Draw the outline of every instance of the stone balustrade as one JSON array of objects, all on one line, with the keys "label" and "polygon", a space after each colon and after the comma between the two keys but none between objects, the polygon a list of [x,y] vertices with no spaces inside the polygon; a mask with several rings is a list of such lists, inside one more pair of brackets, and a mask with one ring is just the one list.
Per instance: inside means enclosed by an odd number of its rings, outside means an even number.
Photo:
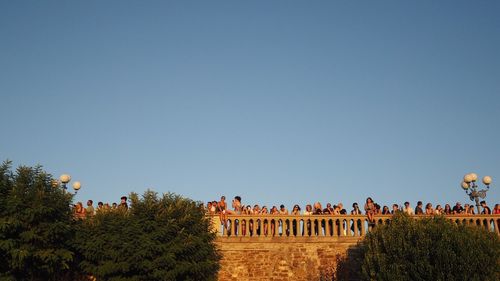
[{"label": "stone balustrade", "polygon": [[[227,227],[222,227],[219,215],[212,215],[211,217],[215,230],[220,237],[234,238],[243,237],[253,238],[262,237],[276,238],[315,237],[363,237],[371,228],[381,224],[386,224],[390,222],[392,217],[391,215],[376,215],[374,224],[369,224],[366,215],[259,215],[227,215]],[[500,235],[500,215],[448,215],[446,218],[457,224],[463,224],[480,226],[485,228]],[[430,217],[423,215],[415,215],[415,219]]]}]

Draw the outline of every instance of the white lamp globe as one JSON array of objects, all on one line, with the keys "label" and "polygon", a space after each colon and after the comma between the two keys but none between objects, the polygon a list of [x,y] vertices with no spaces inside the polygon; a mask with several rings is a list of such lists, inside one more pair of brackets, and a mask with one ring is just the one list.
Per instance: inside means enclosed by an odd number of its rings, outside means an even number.
[{"label": "white lamp globe", "polygon": [[492,181],[492,178],[489,176],[484,176],[482,180],[485,185],[490,185]]},{"label": "white lamp globe", "polygon": [[471,179],[472,177],[472,182],[473,182],[477,181],[478,177],[477,174],[473,173],[470,173]]},{"label": "white lamp globe", "polygon": [[466,174],[463,179],[464,179],[465,184],[466,183],[468,183],[472,182],[472,178],[473,178],[471,174]]},{"label": "white lamp globe", "polygon": [[73,189],[77,191],[78,190],[81,188],[81,183],[77,181],[78,182],[74,182],[73,185]]},{"label": "white lamp globe", "polygon": [[67,174],[64,174],[60,176],[60,181],[64,184],[68,183],[71,179],[71,176]]},{"label": "white lamp globe", "polygon": [[464,190],[466,190],[470,187],[469,184],[470,183],[463,182],[462,181],[461,186]]}]

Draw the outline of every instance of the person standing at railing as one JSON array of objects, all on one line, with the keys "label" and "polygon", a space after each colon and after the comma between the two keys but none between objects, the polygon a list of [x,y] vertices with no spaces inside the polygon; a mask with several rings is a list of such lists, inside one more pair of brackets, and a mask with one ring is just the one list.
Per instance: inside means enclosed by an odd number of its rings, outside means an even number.
[{"label": "person standing at railing", "polygon": [[473,205],[470,205],[468,214],[473,215],[475,215],[475,209]]},{"label": "person standing at railing", "polygon": [[393,215],[400,211],[398,204],[394,204],[393,203],[392,208],[391,214],[393,214]]},{"label": "person standing at railing", "polygon": [[343,208],[343,204],[340,202],[339,201],[338,205],[337,205],[340,211],[339,210],[340,215],[347,215],[347,213],[346,209]]},{"label": "person standing at railing", "polygon": [[315,215],[321,215],[323,214],[323,210],[322,206],[320,202],[316,202],[315,204],[314,202],[313,208],[314,206],[313,213]]},{"label": "person standing at railing", "polygon": [[252,215],[253,213],[252,207],[249,205],[247,205],[244,209],[243,207],[242,214],[247,215]]},{"label": "person standing at railing", "polygon": [[241,197],[236,195],[232,201],[232,206],[234,211],[229,211],[228,209],[228,214],[233,214],[240,215],[242,211]]},{"label": "person standing at railing", "polygon": [[104,206],[103,202],[98,202],[97,206],[96,213],[99,212],[105,211],[104,210]]},{"label": "person standing at railing", "polygon": [[[254,230],[256,235],[260,235],[260,220],[252,221],[254,220],[252,220],[249,225],[250,235],[254,235]],[[259,215],[260,213],[260,206],[257,204],[255,204],[251,212],[252,215]]]},{"label": "person standing at railing", "polygon": [[[274,236],[275,236],[276,232],[275,234],[276,223],[275,219],[271,219],[271,235]],[[277,207],[275,206],[273,206],[270,211],[270,215],[273,215],[275,217],[278,215],[280,215],[280,213]]]},{"label": "person standing at railing", "polygon": [[407,200],[404,204],[403,212],[409,215],[414,215],[414,211],[412,207],[411,207],[409,202]]},{"label": "person standing at railing", "polygon": [[257,203],[255,206],[254,204],[253,210],[253,214],[255,215],[260,214],[261,210],[260,211],[260,207]]},{"label": "person standing at railing", "polygon": [[443,214],[443,210],[441,206],[442,205],[437,205],[434,212],[435,215],[441,215]]},{"label": "person standing at railing", "polygon": [[432,205],[431,203],[427,203],[425,209],[425,215],[433,215],[434,213],[434,208],[433,210]]},{"label": "person standing at railing", "polygon": [[333,209],[331,203],[327,203],[326,207],[323,211],[323,214],[332,214],[333,216],[334,211],[334,207]]},{"label": "person standing at railing", "polygon": [[280,205],[279,214],[282,215],[288,215],[289,213],[288,211],[283,204]]},{"label": "person standing at railing", "polygon": [[303,213],[303,215],[312,215],[313,213],[312,209],[312,205],[308,204],[307,204],[305,209]]},{"label": "person standing at railing", "polygon": [[351,215],[360,215],[362,214],[361,210],[360,210],[357,202],[356,202],[352,204],[353,209],[351,211]]},{"label": "person standing at railing", "polygon": [[[335,215],[346,215],[347,213],[347,212],[343,207],[343,205],[340,201],[335,207],[334,211]],[[346,234],[346,226],[343,219],[340,219],[340,223],[338,219],[335,223],[338,230],[338,235],[340,235],[340,224],[341,222],[343,226],[343,232],[345,236]]]},{"label": "person standing at railing", "polygon": [[[308,204],[307,204],[305,209],[303,213],[303,215],[309,216],[313,214],[312,207],[312,205]],[[310,220],[306,220],[305,227],[307,230],[307,235],[310,236],[311,234],[311,224]],[[303,228],[302,235],[304,235],[304,230]]]},{"label": "person standing at railing", "polygon": [[483,209],[484,210],[480,213],[484,215],[489,215],[491,214],[491,210],[487,205],[485,201],[484,200],[480,202],[480,204]]},{"label": "person standing at railing", "polygon": [[[232,201],[232,206],[233,210],[226,210],[227,214],[230,215],[241,215],[243,207],[241,203],[241,197],[236,195]],[[239,232],[238,229],[239,225],[239,221],[237,221],[235,219],[231,220],[231,224],[235,223],[234,224],[234,230],[235,234]]]},{"label": "person standing at railing", "polygon": [[382,213],[382,215],[390,215],[390,212],[388,206],[383,206]]},{"label": "person standing at railing", "polygon": [[423,215],[424,213],[423,209],[423,205],[422,201],[418,201],[417,204],[417,205],[415,209],[415,215]]},{"label": "person standing at railing", "polygon": [[[267,219],[263,219],[263,223],[262,221],[263,227],[263,233],[266,237],[268,234],[268,227],[269,223]],[[269,213],[267,206],[263,206],[260,212],[261,215],[268,215]]]},{"label": "person standing at railing", "polygon": [[492,213],[496,214],[500,214],[500,204],[495,204],[494,212]]},{"label": "person standing at railing", "polygon": [[456,215],[458,214],[462,214],[464,210],[462,207],[460,202],[457,202],[455,206],[454,206],[452,210],[452,214]]},{"label": "person standing at railing", "polygon": [[[242,214],[247,215],[253,215],[253,210],[251,206],[249,205],[248,205],[242,210]],[[248,224],[248,228],[250,236],[253,235],[253,227],[254,225],[253,220],[249,220],[246,224],[247,224]],[[245,226],[244,230],[244,235],[246,235],[246,225]],[[242,228],[243,230],[243,226],[242,224]]]},{"label": "person standing at railing", "polygon": [[[323,214],[323,210],[322,206],[320,202],[315,202],[313,206],[314,207],[313,211],[313,215],[321,215]],[[314,229],[315,235],[319,235],[320,229],[319,223],[316,220],[314,223]],[[324,224],[322,223],[321,224],[324,228]]]},{"label": "person standing at railing", "polygon": [[474,212],[474,206],[472,205],[466,204],[465,203],[464,208],[463,214],[468,215],[472,215],[476,214]]},{"label": "person standing at railing", "polygon": [[291,213],[293,215],[300,215],[301,208],[300,207],[297,203],[295,206],[294,204],[294,206]]},{"label": "person standing at railing", "polygon": [[453,214],[453,212],[450,205],[449,204],[445,204],[445,207],[443,212],[445,215],[449,215]]},{"label": "person standing at railing", "polygon": [[[301,208],[300,207],[297,203],[295,206],[294,204],[292,211],[291,210],[291,215],[300,215]],[[296,236],[297,234],[297,228],[298,222],[295,220],[293,220],[292,223],[292,227],[293,235]]]},{"label": "person standing at railing", "polygon": [[210,215],[215,215],[216,211],[216,203],[215,205],[211,202],[213,201],[208,201],[207,204],[207,208],[206,212]]},{"label": "person standing at railing", "polygon": [[87,202],[87,206],[86,211],[87,215],[91,216],[95,215],[95,210],[93,206],[93,200],[88,200]]},{"label": "person standing at railing", "polygon": [[80,219],[85,219],[86,217],[86,211],[84,207],[83,206],[82,202],[77,202],[74,209],[74,214],[75,218]]},{"label": "person standing at railing", "polygon": [[[356,202],[352,204],[353,209],[351,210],[350,214],[353,215],[362,215],[362,213],[357,202]],[[361,234],[361,227],[362,223],[360,219],[356,219],[357,229],[359,234]],[[355,234],[354,224],[355,223],[351,224],[351,231]]]},{"label": "person standing at railing", "polygon": [[[288,237],[290,233],[290,227],[289,222],[283,222],[281,219],[279,222],[279,228],[280,226],[282,230],[282,234],[285,233]],[[281,204],[280,207],[279,211],[279,215],[288,215],[289,213],[287,209],[285,208],[284,204]]]}]

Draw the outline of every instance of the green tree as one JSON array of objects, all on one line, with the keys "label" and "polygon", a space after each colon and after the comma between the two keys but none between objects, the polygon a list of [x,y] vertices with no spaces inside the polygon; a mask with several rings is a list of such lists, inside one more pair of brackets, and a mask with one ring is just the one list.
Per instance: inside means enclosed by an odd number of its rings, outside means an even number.
[{"label": "green tree", "polygon": [[127,211],[114,211],[97,214],[93,219],[82,222],[77,233],[76,246],[82,255],[80,265],[83,271],[94,276],[99,280],[215,280],[218,269],[220,256],[214,244],[215,234],[209,231],[210,224],[203,212],[194,201],[171,194],[164,194],[161,198],[153,191],[146,191],[141,199],[137,194],[131,193],[131,208]]},{"label": "green tree", "polygon": [[15,172],[11,172],[11,161],[5,161],[0,167],[0,280],[56,280],[75,279],[71,277],[74,254],[69,244],[73,238],[73,220],[70,205],[72,198],[70,194],[66,193],[60,188],[55,188],[53,178],[39,167],[29,167],[21,166]]},{"label": "green tree", "polygon": [[365,238],[363,249],[364,253],[362,272],[366,280],[462,280],[466,281],[477,280],[500,280],[500,244],[498,236],[480,227],[474,226],[457,225],[442,217],[429,218],[415,220],[403,214],[397,214],[388,225],[379,226]]}]

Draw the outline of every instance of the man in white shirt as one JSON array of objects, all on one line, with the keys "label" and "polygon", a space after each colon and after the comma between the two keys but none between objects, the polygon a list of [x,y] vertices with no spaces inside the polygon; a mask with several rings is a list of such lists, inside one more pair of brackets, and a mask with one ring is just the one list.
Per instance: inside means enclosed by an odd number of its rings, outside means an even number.
[{"label": "man in white shirt", "polygon": [[409,202],[408,201],[404,203],[404,205],[403,212],[407,213],[409,215],[414,215],[414,209],[411,207]]}]

